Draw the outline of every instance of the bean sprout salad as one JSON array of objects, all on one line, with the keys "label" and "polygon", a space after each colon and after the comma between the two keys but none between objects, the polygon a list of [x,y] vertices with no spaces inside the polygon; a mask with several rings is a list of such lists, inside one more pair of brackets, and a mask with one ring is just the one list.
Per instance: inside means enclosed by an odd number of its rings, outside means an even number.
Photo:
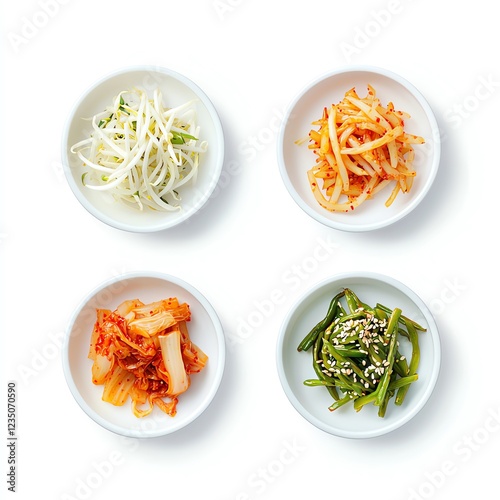
[{"label": "bean sprout salad", "polygon": [[113,104],[100,113],[92,117],[92,132],[90,137],[73,145],[71,150],[83,163],[88,170],[82,174],[82,182],[88,189],[110,192],[114,198],[141,210],[148,209],[167,211],[181,210],[181,198],[178,189],[190,181],[195,182],[198,171],[200,155],[207,151],[208,143],[198,139],[200,132],[193,100],[169,109],[163,104],[161,91],[156,88],[152,99],[141,89],[121,91],[114,99]]}]

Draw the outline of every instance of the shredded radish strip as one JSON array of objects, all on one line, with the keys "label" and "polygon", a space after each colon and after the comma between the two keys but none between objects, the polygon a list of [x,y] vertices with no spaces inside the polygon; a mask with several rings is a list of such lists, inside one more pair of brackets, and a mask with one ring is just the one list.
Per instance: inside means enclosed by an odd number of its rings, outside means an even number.
[{"label": "shredded radish strip", "polygon": [[114,104],[92,118],[92,133],[90,137],[73,145],[71,150],[88,169],[82,176],[82,181],[87,188],[100,191],[109,191],[118,200],[142,210],[146,208],[165,211],[179,210],[181,198],[177,189],[188,182],[196,180],[201,154],[207,151],[208,142],[198,140],[200,129],[196,122],[197,117],[192,100],[174,108],[167,108],[163,105],[161,91],[156,88],[152,99],[148,99],[146,92],[137,88],[131,91],[123,91],[114,98]]}]

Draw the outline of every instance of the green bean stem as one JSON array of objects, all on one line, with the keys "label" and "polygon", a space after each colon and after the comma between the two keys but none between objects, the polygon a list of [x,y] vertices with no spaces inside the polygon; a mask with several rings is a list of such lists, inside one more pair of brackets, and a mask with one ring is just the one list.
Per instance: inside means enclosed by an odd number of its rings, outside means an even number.
[{"label": "green bean stem", "polygon": [[314,343],[320,333],[326,329],[332,322],[336,312],[338,302],[344,294],[344,290],[335,296],[331,301],[326,315],[304,338],[297,348],[299,352],[303,350],[307,351]]},{"label": "green bean stem", "polygon": [[394,362],[397,349],[398,329],[398,323],[402,312],[400,308],[395,308],[389,318],[389,321],[387,329],[387,334],[391,339],[389,347],[389,351],[387,357],[388,366],[385,369],[377,388],[377,398],[375,403],[378,407],[382,404],[389,385],[390,379],[393,369]]},{"label": "green bean stem", "polygon": [[[420,350],[418,336],[417,332],[412,322],[405,320],[405,324],[407,328],[408,335],[412,346],[412,353],[408,369],[408,375],[411,376],[416,374],[419,365],[420,359]],[[401,387],[396,394],[395,403],[398,406],[402,404],[404,400],[409,389],[409,385],[404,385],[406,386]]]}]

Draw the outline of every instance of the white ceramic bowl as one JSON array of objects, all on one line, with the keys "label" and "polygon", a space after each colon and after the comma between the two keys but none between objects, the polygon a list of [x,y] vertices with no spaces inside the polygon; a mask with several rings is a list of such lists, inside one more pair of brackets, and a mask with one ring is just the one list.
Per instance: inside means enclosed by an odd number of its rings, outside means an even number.
[{"label": "white ceramic bowl", "polygon": [[[62,141],[62,158],[63,168],[69,185],[76,197],[86,210],[105,223],[116,228],[133,232],[153,232],[170,228],[183,222],[199,210],[206,203],[216,186],[222,169],[224,156],[224,140],[221,122],[214,106],[205,93],[193,82],[184,76],[171,70],[154,66],[137,66],[116,71],[100,79],[79,98],[69,116],[64,131]],[[208,141],[208,151],[201,157],[197,181],[187,183],[179,189],[182,199],[182,210],[173,212],[167,212],[147,210],[141,211],[112,200],[102,192],[89,189],[82,185],[83,167],[77,157],[69,151],[72,145],[90,136],[89,122],[85,120],[104,110],[119,92],[133,87],[144,89],[152,97],[154,89],[159,88],[162,92],[164,104],[168,107],[174,107],[196,98],[196,107],[201,139]]]},{"label": "white ceramic bowl", "polygon": [[[371,438],[388,433],[400,427],[414,417],[423,407],[431,396],[439,375],[441,356],[440,341],[437,326],[431,313],[421,299],[405,285],[390,277],[373,273],[347,273],[334,276],[321,282],[304,294],[291,309],[284,320],[277,342],[277,367],[280,380],[286,395],[293,406],[303,417],[318,428],[333,435],[346,438]],[[317,377],[313,369],[311,351],[298,352],[297,347],[306,334],[325,316],[330,300],[344,288],[351,288],[366,304],[373,305],[379,302],[391,308],[400,307],[404,314],[425,327],[427,331],[419,334],[419,342],[421,353],[420,364],[417,371],[419,379],[411,385],[404,402],[401,406],[395,406],[394,399],[390,401],[386,414],[383,418],[377,416],[378,408],[372,404],[366,405],[358,413],[348,404],[332,412],[327,408],[332,404],[333,399],[324,387],[308,387],[303,384],[304,380]],[[402,340],[400,347],[402,354],[409,354],[410,345]]]},{"label": "white ceramic bowl", "polygon": [[[218,389],[223,375],[225,362],[225,344],[223,330],[219,319],[214,309],[204,296],[192,286],[180,279],[169,275],[151,272],[125,274],[105,282],[93,289],[80,303],[71,317],[66,334],[63,350],[63,369],[70,391],[79,405],[92,419],[103,427],[118,434],[131,437],[144,438],[160,436],[172,433],[184,427],[200,416],[212,401]],[[176,417],[170,417],[157,408],[148,416],[138,419],[132,412],[130,400],[120,407],[102,401],[103,386],[95,386],[91,380],[92,361],[87,358],[91,333],[96,317],[96,308],[107,308],[113,310],[124,300],[137,298],[145,302],[163,299],[174,295],[189,304],[192,314],[192,318],[188,325],[190,337],[209,357],[207,364],[201,372],[191,376],[191,384],[187,392],[180,394]]]},{"label": "white ceramic bowl", "polygon": [[[403,218],[418,206],[429,190],[437,173],[440,157],[440,135],[436,119],[428,103],[419,91],[410,83],[400,76],[384,69],[366,66],[358,67],[354,66],[336,70],[318,78],[301,91],[287,109],[279,134],[278,143],[278,162],[282,178],[287,189],[294,200],[309,216],[329,227],[341,230],[354,232],[374,230],[391,224]],[[405,131],[425,138],[425,145],[415,145],[415,165],[417,176],[409,193],[404,195],[400,193],[392,205],[387,208],[385,202],[390,193],[390,188],[378,193],[373,199],[367,201],[350,213],[332,213],[321,207],[315,199],[310,188],[306,173],[315,163],[316,155],[307,147],[308,141],[298,146],[295,141],[307,138],[313,122],[321,117],[324,107],[341,101],[347,91],[354,86],[362,98],[365,94],[368,83],[373,86],[383,106],[392,100],[396,109],[408,112],[412,117],[405,121]]]}]

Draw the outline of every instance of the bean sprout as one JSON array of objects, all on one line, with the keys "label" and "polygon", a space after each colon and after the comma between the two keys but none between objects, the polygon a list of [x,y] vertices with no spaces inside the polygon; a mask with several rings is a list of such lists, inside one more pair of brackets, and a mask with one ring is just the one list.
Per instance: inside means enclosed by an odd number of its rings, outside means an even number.
[{"label": "bean sprout", "polygon": [[87,188],[98,191],[109,191],[118,200],[142,210],[146,208],[165,211],[179,210],[181,198],[177,189],[190,181],[195,182],[197,175],[201,153],[207,152],[208,142],[199,140],[200,127],[196,123],[196,114],[192,100],[173,108],[168,108],[163,105],[161,91],[156,88],[152,99],[148,99],[146,92],[137,88],[130,91],[122,91],[114,99],[113,105],[91,118],[93,132],[90,137],[73,145],[71,149],[88,169],[82,176],[82,182]]}]

